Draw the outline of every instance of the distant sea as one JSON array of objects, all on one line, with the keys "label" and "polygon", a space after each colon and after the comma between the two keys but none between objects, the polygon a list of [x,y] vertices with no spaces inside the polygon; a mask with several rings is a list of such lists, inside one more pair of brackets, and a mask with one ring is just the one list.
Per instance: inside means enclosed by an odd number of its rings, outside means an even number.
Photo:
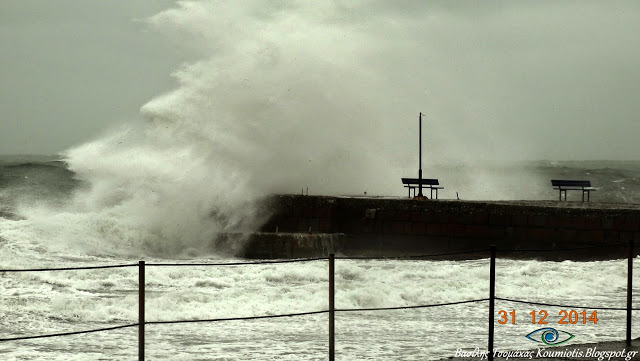
[{"label": "distant sea", "polygon": [[[461,198],[492,200],[550,200],[557,199],[557,191],[551,189],[550,179],[570,179],[589,180],[599,190],[591,195],[596,202],[622,203],[640,203],[640,161],[530,161],[513,163],[484,163],[480,165],[461,164],[457,163],[447,164],[425,165],[424,178],[439,178],[441,185],[445,186],[441,198],[456,198],[456,190]],[[74,191],[83,184],[58,156],[25,155],[19,156],[0,155],[0,210],[8,211],[15,208],[18,203],[26,204],[43,203],[59,205],[67,201]],[[390,189],[385,195],[393,194],[401,197],[406,195],[398,179],[398,189]],[[569,200],[580,200],[580,193],[570,193]],[[414,176],[409,174],[402,176]]]}]

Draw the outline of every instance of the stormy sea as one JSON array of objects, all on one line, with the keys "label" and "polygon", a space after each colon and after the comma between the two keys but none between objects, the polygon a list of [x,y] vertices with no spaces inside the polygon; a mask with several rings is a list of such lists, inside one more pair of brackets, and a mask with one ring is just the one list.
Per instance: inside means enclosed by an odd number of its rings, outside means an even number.
[{"label": "stormy sea", "polygon": [[[178,168],[154,166],[156,172],[126,169],[116,179],[99,160],[87,168],[73,152],[58,156],[0,156],[0,266],[1,270],[126,265],[120,268],[21,272],[0,272],[0,339],[76,332],[138,323],[138,261],[167,264],[196,263],[200,266],[159,266],[146,268],[146,322],[216,319],[324,311],[328,308],[328,265],[326,260],[278,264],[223,265],[241,261],[210,248],[208,240],[222,230],[241,228],[248,230],[260,222],[259,218],[244,222],[222,212],[225,207],[250,220],[250,204],[213,197],[212,204],[220,207],[215,213],[188,211],[205,205],[206,192],[199,196],[161,181]],[[515,312],[516,323],[496,324],[496,347],[503,349],[535,348],[536,344],[525,337],[537,328],[531,322],[531,312],[547,311],[549,324],[574,336],[567,344],[624,339],[626,311],[597,310],[597,324],[589,320],[594,310],[588,307],[625,308],[627,264],[625,259],[588,262],[549,262],[497,259],[497,297],[576,306],[575,312],[586,311],[586,320],[558,326],[563,308],[496,301],[496,311]],[[342,312],[336,314],[336,354],[338,360],[432,360],[453,356],[457,349],[487,348],[487,301],[439,307],[385,311]],[[328,315],[324,313],[292,317],[209,322],[150,324],[146,326],[146,352],[148,359],[185,360],[325,360],[328,348]],[[488,298],[489,261],[352,260],[336,260],[336,309],[369,308],[426,305]],[[640,203],[640,162],[588,161],[563,162],[537,161],[498,166],[452,165],[430,167],[430,172],[441,174],[441,183],[449,185],[472,174],[491,174],[494,181],[481,187],[459,183],[440,198],[455,198],[454,190],[470,199],[504,199],[553,200],[558,196],[549,179],[589,179],[598,190],[592,196],[593,202]],[[91,333],[0,342],[0,357],[4,360],[126,360],[138,357],[137,326]],[[400,183],[394,193],[377,195],[406,197]],[[569,200],[579,201],[579,194],[569,194]],[[127,179],[127,171],[139,176]]]},{"label": "stormy sea", "polygon": [[[177,1],[161,12],[131,20],[144,29],[165,39],[155,53],[103,19],[100,6],[92,6],[93,18],[69,4],[42,2],[66,16],[47,28],[41,23],[49,9],[31,2],[11,2],[6,8],[34,10],[22,19],[9,13],[1,34],[15,33],[5,53],[15,55],[15,67],[5,66],[4,104],[22,106],[2,113],[2,128],[15,130],[4,137],[14,143],[6,152],[61,152],[55,155],[0,155],[0,360],[136,360],[138,353],[138,261],[145,261],[145,351],[148,360],[326,360],[328,352],[328,262],[323,259],[284,263],[246,264],[212,242],[218,235],[256,231],[266,220],[257,203],[270,194],[301,194],[358,197],[408,197],[400,178],[423,176],[440,180],[439,199],[484,200],[558,200],[550,179],[591,180],[591,202],[640,204],[640,161],[551,161],[555,159],[635,159],[637,64],[634,12],[618,6],[555,6],[551,9],[517,5],[451,2],[319,1]],[[391,260],[337,259],[335,267],[336,309],[391,308],[398,309],[339,312],[335,315],[337,360],[436,360],[454,356],[457,349],[487,348],[489,260]],[[547,322],[572,344],[625,339],[625,311],[605,309],[626,307],[627,260],[549,262],[497,259],[496,297],[567,306],[543,306],[500,300],[495,305],[509,321],[495,327],[495,346],[506,350],[534,348],[539,344],[527,337],[541,327],[530,319],[547,312]],[[131,102],[135,94],[149,100],[130,112],[112,96]],[[153,66],[176,58],[172,74],[156,74]],[[115,11],[130,2],[103,2]],[[148,84],[150,93],[137,93],[133,85]],[[580,192],[568,192],[568,202],[580,202]],[[97,29],[104,29],[104,36],[83,36]],[[10,28],[21,20],[34,28]],[[303,312],[293,317],[260,318]],[[560,323],[563,310],[572,322]],[[410,308],[455,302],[448,306]],[[48,49],[31,49],[42,42]]]}]

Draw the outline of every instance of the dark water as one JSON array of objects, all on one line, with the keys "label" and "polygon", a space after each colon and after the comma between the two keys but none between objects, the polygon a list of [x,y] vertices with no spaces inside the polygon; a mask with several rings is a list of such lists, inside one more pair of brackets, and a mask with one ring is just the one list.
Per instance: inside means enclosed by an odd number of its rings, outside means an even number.
[{"label": "dark water", "polygon": [[80,181],[75,178],[75,174],[67,168],[67,164],[57,157],[49,156],[0,156],[0,210],[10,210],[15,208],[18,202],[23,202],[27,204],[46,203],[53,205],[64,203],[72,194],[75,189],[80,185]]}]

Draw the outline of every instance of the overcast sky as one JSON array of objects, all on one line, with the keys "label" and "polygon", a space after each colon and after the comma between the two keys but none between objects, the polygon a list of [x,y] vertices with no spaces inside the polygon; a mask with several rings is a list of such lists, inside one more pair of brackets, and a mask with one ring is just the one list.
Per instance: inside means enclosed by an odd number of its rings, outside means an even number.
[{"label": "overcast sky", "polygon": [[[345,69],[358,69],[375,74],[377,87],[362,83],[363,92],[372,91],[371,108],[405,133],[387,142],[403,148],[415,141],[415,128],[419,111],[426,112],[425,127],[432,151],[444,158],[463,158],[471,154],[482,158],[545,159],[638,159],[640,154],[640,49],[637,38],[640,33],[640,1],[382,1],[337,2],[328,15],[326,5],[318,6],[322,19],[313,23],[316,8],[277,1],[233,2],[236,12],[227,4],[212,24],[206,21],[175,37],[166,25],[159,29],[141,20],[178,5],[166,0],[55,0],[0,0],[0,153],[56,153],[99,136],[106,129],[123,122],[139,122],[138,111],[147,101],[177,86],[171,75],[184,61],[192,62],[201,57],[216,57],[216,50],[226,54],[251,32],[274,23],[282,24],[289,18],[306,20],[293,28],[298,32],[314,32],[314,26],[327,24],[344,33],[344,43],[335,45],[335,63]],[[309,67],[310,80],[315,70]]]},{"label": "overcast sky", "polygon": [[163,0],[90,1],[78,0],[1,0],[0,6],[0,153],[26,153],[49,154],[58,152],[96,137],[109,126],[136,118],[141,104],[176,85],[169,75],[185,57],[160,35],[148,31],[148,26],[139,20],[170,6],[174,2]]}]

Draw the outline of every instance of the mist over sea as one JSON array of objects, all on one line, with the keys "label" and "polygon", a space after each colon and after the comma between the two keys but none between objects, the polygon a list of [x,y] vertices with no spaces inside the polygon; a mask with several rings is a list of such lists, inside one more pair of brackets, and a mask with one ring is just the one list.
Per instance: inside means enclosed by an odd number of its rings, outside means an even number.
[{"label": "mist over sea", "polygon": [[[92,252],[171,256],[199,253],[220,232],[235,231],[250,232],[256,230],[264,220],[254,213],[254,202],[270,193],[258,193],[227,182],[217,183],[204,173],[181,168],[176,164],[149,164],[147,170],[114,159],[111,164],[101,160],[72,167],[65,156],[0,156],[0,215],[6,219],[30,221],[48,235],[49,242],[61,244],[73,243]],[[440,199],[497,200],[556,200],[559,193],[551,187],[550,179],[569,179],[590,180],[597,191],[592,194],[592,202],[619,203],[640,203],[640,161],[531,161],[527,162],[467,164],[459,162],[425,167],[425,177],[437,177],[445,188],[440,193]],[[399,178],[409,174],[398,174],[382,193],[367,192],[367,196],[405,197],[407,193]],[[365,192],[351,193],[337,191],[320,194],[347,196],[362,196]],[[568,200],[579,201],[581,196],[579,192],[569,192]],[[297,193],[305,186],[291,186],[287,193]],[[204,169],[209,165],[199,164]]]}]

